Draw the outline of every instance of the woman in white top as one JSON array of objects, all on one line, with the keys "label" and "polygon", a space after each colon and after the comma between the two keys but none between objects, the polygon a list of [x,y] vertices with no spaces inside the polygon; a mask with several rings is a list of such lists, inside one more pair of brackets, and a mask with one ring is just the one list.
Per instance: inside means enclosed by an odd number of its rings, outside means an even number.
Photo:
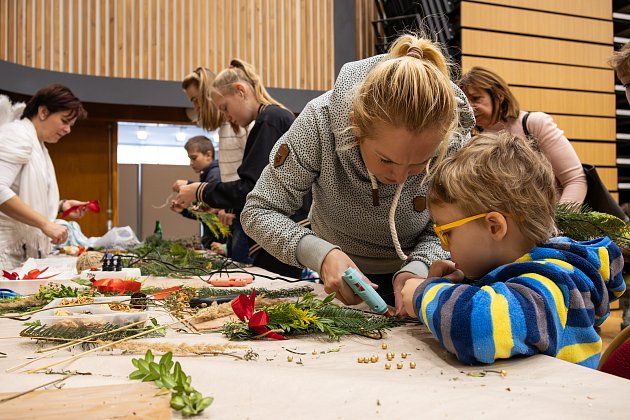
[{"label": "woman in white top", "polygon": [[[218,129],[219,140],[218,161],[221,178],[221,182],[231,182],[239,179],[237,171],[241,164],[248,135],[253,123],[249,126],[244,128],[228,123],[212,101],[210,96],[215,76],[213,72],[206,68],[198,67],[195,71],[187,75],[182,82],[182,86],[197,115],[197,124],[207,131],[213,131]],[[227,241],[228,255],[234,260],[245,263],[251,263],[252,259],[248,256],[249,244],[239,221],[229,209],[217,209],[220,220],[230,226],[231,234]],[[177,180],[173,186],[174,191],[179,192],[179,187],[187,184],[187,180]],[[213,246],[213,250],[220,248]],[[180,210],[172,207],[174,211]]]},{"label": "woman in white top", "polygon": [[[60,202],[54,167],[44,143],[55,143],[70,132],[76,120],[87,115],[81,103],[66,86],[59,85],[51,85],[38,91],[27,104],[20,119],[5,124],[0,127],[0,268],[8,270],[18,267],[29,257],[42,257],[50,253],[51,243],[58,244],[67,241],[67,228],[54,222],[58,212],[66,210],[74,206],[87,203],[71,200],[64,200]],[[82,216],[84,210],[74,212],[71,216],[76,217]]]}]

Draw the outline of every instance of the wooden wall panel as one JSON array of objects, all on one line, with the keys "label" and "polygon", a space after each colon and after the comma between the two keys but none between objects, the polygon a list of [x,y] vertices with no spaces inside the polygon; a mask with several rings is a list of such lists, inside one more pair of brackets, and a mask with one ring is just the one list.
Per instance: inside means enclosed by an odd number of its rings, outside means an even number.
[{"label": "wooden wall panel", "polygon": [[615,117],[615,97],[614,93],[609,94],[562,90],[516,87],[510,88],[518,99],[523,109],[529,110],[542,111],[550,113],[597,116],[611,117]]},{"label": "wooden wall panel", "polygon": [[462,53],[468,55],[515,59],[521,60],[582,66],[595,67],[609,69],[606,62],[612,51],[612,46],[543,38],[468,29],[462,29]]},{"label": "wooden wall panel", "polygon": [[[78,221],[85,236],[102,236],[107,230],[107,214],[109,173],[107,156],[110,156],[109,142],[111,137],[112,148],[111,153],[112,164],[116,166],[116,132],[115,125],[109,122],[84,120],[77,122],[71,133],[66,136],[57,144],[47,145],[55,167],[61,198],[68,199],[76,199],[85,201],[98,199],[101,207],[101,213],[89,213]],[[117,185],[117,171],[112,167],[112,187]],[[117,208],[117,196],[113,191],[112,202],[112,210]],[[116,224],[116,212],[113,212],[113,223]],[[110,125],[114,125],[110,132]]]},{"label": "wooden wall panel", "polygon": [[373,30],[372,21],[379,19],[376,7],[375,2],[370,0],[356,0],[356,26],[357,30],[356,39],[356,45],[357,59],[367,58],[376,54],[375,47],[376,37]]},{"label": "wooden wall panel", "polygon": [[461,26],[467,28],[480,28],[493,31],[533,35],[551,38],[556,38],[607,44],[612,43],[613,33],[613,25],[611,20],[606,21],[581,17],[563,15],[552,13],[544,13],[536,11],[469,2],[461,2]]},{"label": "wooden wall panel", "polygon": [[574,141],[572,144],[578,155],[583,163],[589,163],[598,166],[603,166],[616,167],[616,143],[610,143],[579,142]]},{"label": "wooden wall panel", "polygon": [[612,15],[612,2],[609,0],[476,0],[477,2],[516,7],[564,14],[609,20]]},{"label": "wooden wall panel", "polygon": [[465,72],[475,65],[491,69],[501,75],[505,75],[506,82],[510,85],[530,86],[604,92],[614,93],[614,75],[610,70],[589,68],[514,60],[508,60],[480,57],[464,56],[462,60],[462,68]]},{"label": "wooden wall panel", "polygon": [[565,131],[565,135],[570,139],[581,140],[604,141],[615,141],[616,133],[616,122],[615,118],[588,117],[584,116],[573,116],[552,114],[553,119],[559,127]]},{"label": "wooden wall panel", "polygon": [[334,79],[334,0],[29,0],[1,0],[0,5],[0,59],[24,65],[51,70],[101,76],[179,81],[195,68],[202,65],[218,71],[227,66],[231,58],[240,58],[253,64],[261,75],[264,84],[269,87],[322,90],[331,89]]}]

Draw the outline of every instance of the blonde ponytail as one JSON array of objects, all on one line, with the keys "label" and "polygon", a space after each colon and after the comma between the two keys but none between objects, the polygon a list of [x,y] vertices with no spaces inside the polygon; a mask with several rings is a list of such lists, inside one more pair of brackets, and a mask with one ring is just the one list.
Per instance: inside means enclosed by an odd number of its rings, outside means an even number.
[{"label": "blonde ponytail", "polygon": [[214,80],[213,87],[221,93],[233,91],[233,84],[239,82],[246,83],[251,87],[257,102],[266,105],[275,105],[285,108],[282,104],[273,99],[269,94],[260,80],[259,76],[252,65],[240,59],[232,59],[230,62],[230,67],[220,72]]},{"label": "blonde ponytail", "polygon": [[447,148],[448,139],[458,123],[456,98],[450,80],[450,65],[438,45],[427,39],[408,34],[400,37],[395,41],[385,59],[373,68],[359,87],[353,101],[352,109],[354,113],[354,130],[359,140],[373,132],[377,126],[384,125],[405,129],[412,133],[419,133],[428,128],[438,129],[443,137],[437,162],[441,160]]}]

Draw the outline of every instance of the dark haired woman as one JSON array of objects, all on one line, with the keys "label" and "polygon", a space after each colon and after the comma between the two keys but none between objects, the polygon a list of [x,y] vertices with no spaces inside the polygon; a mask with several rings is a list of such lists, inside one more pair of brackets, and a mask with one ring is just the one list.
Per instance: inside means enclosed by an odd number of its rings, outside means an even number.
[{"label": "dark haired woman", "polygon": [[[55,143],[70,132],[77,119],[84,118],[87,114],[81,103],[67,87],[60,85],[50,85],[38,91],[27,104],[20,119],[0,126],[0,269],[8,270],[18,267],[29,257],[42,257],[50,253],[51,243],[57,244],[65,242],[67,238],[67,231],[65,227],[54,222],[58,213],[78,204],[87,204],[74,200],[59,200],[59,193],[54,168],[44,143]],[[69,215],[76,217],[81,216],[83,212],[79,211]]]}]

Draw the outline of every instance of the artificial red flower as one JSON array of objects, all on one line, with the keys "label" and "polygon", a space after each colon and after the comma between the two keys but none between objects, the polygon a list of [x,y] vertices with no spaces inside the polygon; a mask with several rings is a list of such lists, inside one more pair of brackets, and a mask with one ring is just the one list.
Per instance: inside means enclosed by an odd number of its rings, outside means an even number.
[{"label": "artificial red flower", "polygon": [[278,340],[285,340],[286,337],[271,331],[267,326],[269,319],[268,313],[265,311],[254,312],[255,298],[255,289],[253,289],[250,297],[244,294],[241,294],[231,301],[232,308],[239,319],[248,323],[248,327],[253,330],[266,337]]},{"label": "artificial red flower", "polygon": [[18,273],[14,272],[8,272],[5,270],[3,270],[3,277],[10,280],[19,280],[19,276]]}]

